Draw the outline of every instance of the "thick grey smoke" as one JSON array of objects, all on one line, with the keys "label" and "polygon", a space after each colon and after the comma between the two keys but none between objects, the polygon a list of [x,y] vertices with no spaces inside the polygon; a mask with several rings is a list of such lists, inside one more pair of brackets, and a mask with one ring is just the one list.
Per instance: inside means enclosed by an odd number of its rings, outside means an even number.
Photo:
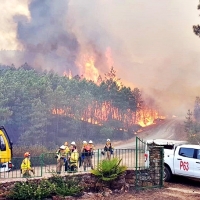
[{"label": "thick grey smoke", "polygon": [[[86,48],[77,34],[73,29],[74,25],[73,20],[74,13],[69,14],[70,10],[69,5],[70,0],[63,0],[59,2],[59,4],[57,0],[42,0],[44,1],[36,0],[32,0],[28,6],[30,13],[30,20],[28,21],[23,17],[18,15],[14,16],[14,20],[18,22],[17,33],[17,38],[21,45],[22,44],[25,51],[23,52],[24,56],[23,60],[29,63],[33,66],[38,67],[45,69],[52,69],[57,72],[62,73],[67,70],[71,70],[74,75],[84,73],[85,70],[77,66],[78,64],[83,65],[83,63],[78,63],[81,62],[80,54],[84,53],[85,49],[95,58],[95,65],[100,66],[104,64],[105,58],[104,54],[106,46],[102,51],[96,43],[99,42],[100,34],[98,37],[98,30],[90,39],[86,38]],[[16,52],[19,56],[22,52]],[[78,20],[82,20],[81,18]]]},{"label": "thick grey smoke", "polygon": [[18,39],[25,49],[25,59],[34,66],[39,66],[45,68],[53,68],[56,72],[56,68],[62,72],[67,69],[73,69],[74,65],[79,49],[79,45],[77,41],[76,36],[72,33],[70,29],[70,25],[67,20],[68,6],[68,1],[61,1],[61,3],[55,0],[44,0],[42,1],[38,0],[34,0],[30,2],[29,7],[31,20],[29,22],[23,21],[18,21],[18,28],[17,33]]},{"label": "thick grey smoke", "polygon": [[[0,19],[9,32],[1,34],[0,41],[3,41],[3,35],[7,42],[1,49],[23,49],[23,51],[2,51],[0,54],[0,63],[11,64],[10,62],[19,65],[27,62],[33,66],[45,69],[52,69],[61,73],[65,70],[70,69],[75,76],[76,73],[85,74],[84,58],[94,57],[94,63],[98,70],[102,74],[107,73],[111,64],[117,72],[117,76],[128,86],[137,87],[142,90],[145,95],[150,96],[158,102],[158,108],[166,113],[170,115],[180,115],[185,116],[188,109],[193,109],[195,98],[200,92],[200,47],[200,39],[193,34],[192,26],[200,23],[200,18],[197,8],[198,0],[190,1],[192,0],[123,0],[97,0],[93,1],[89,0],[35,0],[25,1],[13,0],[15,5],[22,5],[15,12],[14,8],[4,3],[3,6],[9,8],[7,12],[7,18]],[[16,23],[16,29],[13,24],[9,26],[5,23],[9,19],[9,23]]]}]

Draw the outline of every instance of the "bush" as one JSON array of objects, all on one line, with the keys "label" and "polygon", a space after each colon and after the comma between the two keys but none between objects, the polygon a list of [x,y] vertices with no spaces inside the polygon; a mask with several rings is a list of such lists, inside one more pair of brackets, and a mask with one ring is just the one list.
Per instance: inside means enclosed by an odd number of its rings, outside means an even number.
[{"label": "bush", "polygon": [[44,179],[39,182],[27,180],[26,182],[19,182],[15,183],[14,187],[12,188],[7,196],[7,199],[18,200],[30,199],[31,200],[40,200],[46,198],[54,196],[52,195],[69,196],[80,196],[82,193],[83,189],[79,184],[79,180],[77,180],[73,178],[65,179],[57,174],[53,174],[53,176],[47,180],[45,179]]},{"label": "bush", "polygon": [[122,159],[114,158],[110,160],[102,160],[97,167],[93,170],[91,170],[91,173],[98,177],[99,177],[100,180],[104,181],[108,181],[108,182],[116,179],[117,178],[126,171],[127,167],[125,166],[120,166]]},{"label": "bush", "polygon": [[44,198],[52,196],[50,195],[54,193],[55,193],[55,189],[56,189],[54,184],[49,182],[48,180],[43,180],[38,184],[35,182],[29,182],[31,181],[23,182],[17,182],[11,190],[7,197],[7,198],[15,200],[22,200],[26,199],[35,200],[40,200]]},{"label": "bush", "polygon": [[63,196],[80,196],[82,193],[83,188],[80,186],[79,186],[77,181],[71,180],[67,180],[69,181],[64,182],[58,187],[56,187],[56,194]]},{"label": "bush", "polygon": [[57,174],[52,174],[54,175],[50,178],[50,182],[55,184],[56,188],[55,192],[57,195],[66,196],[80,196],[82,193],[83,189],[79,184],[80,181],[79,180],[74,178],[68,177],[68,179],[62,179],[64,178]]}]

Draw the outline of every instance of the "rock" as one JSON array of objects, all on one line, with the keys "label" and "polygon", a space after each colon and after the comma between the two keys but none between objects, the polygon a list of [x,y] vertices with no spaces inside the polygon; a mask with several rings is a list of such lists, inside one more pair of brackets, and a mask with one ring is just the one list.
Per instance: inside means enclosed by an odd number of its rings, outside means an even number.
[{"label": "rock", "polygon": [[105,197],[107,197],[111,194],[108,192],[104,192],[101,194]]}]

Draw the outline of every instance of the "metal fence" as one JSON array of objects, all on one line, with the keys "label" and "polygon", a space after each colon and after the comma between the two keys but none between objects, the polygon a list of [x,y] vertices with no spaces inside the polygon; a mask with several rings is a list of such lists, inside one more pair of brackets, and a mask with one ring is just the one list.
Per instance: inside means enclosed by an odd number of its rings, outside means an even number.
[{"label": "metal fence", "polygon": [[[163,187],[163,151],[162,147],[156,148],[152,147],[150,151],[150,162],[148,168],[145,164],[145,151],[146,145],[145,141],[141,140],[140,138],[136,137],[136,142],[135,148],[131,149],[114,149],[111,155],[111,159],[116,157],[122,160],[120,164],[126,166],[128,170],[130,170],[133,172],[134,186],[138,189],[149,187]],[[53,173],[57,173],[57,168],[56,170],[57,164],[56,153],[46,152],[48,153],[44,153],[37,157],[31,157],[31,162],[34,169],[35,173],[32,177],[49,177]],[[90,172],[91,169],[96,167],[103,159],[108,159],[106,154],[103,149],[98,149],[94,151],[91,159],[91,163],[84,164],[81,160],[81,154],[79,154],[79,158],[78,167],[76,173],[81,173]],[[9,171],[6,166],[5,168],[2,163],[1,168],[0,179],[22,178],[21,169],[20,171],[21,164],[24,158],[20,157],[13,157],[12,160],[13,168]],[[63,161],[61,168],[61,175],[73,172],[69,169],[65,172],[65,164]]]},{"label": "metal fence", "polygon": [[[48,152],[44,153],[37,157],[31,157],[31,162],[32,166],[34,169],[35,173],[34,177],[37,177],[48,176],[47,174],[53,173],[56,172],[57,160],[55,157],[57,153]],[[141,151],[134,149],[114,149],[112,155],[111,153],[111,158],[115,158],[116,157],[120,159],[121,159],[121,165],[125,165],[128,169],[134,169],[139,166],[144,166],[144,153],[141,149]],[[14,157],[13,156],[12,161],[13,166],[11,170],[8,170],[6,166],[6,168],[1,168],[0,178],[20,178],[22,177],[21,170],[20,171],[21,164],[24,158],[22,157]],[[107,155],[105,153],[103,156],[103,149],[97,149],[93,154],[91,160],[92,166],[86,165],[86,169],[84,171],[84,163],[79,160],[77,172],[81,173],[86,172],[90,172],[91,168],[93,167],[95,168],[102,160],[107,159]],[[65,171],[65,168],[64,163],[61,169],[61,173],[67,173],[71,170]],[[8,163],[4,163],[4,165],[6,164]],[[80,153],[79,156],[81,157]]]},{"label": "metal fence", "polygon": [[[121,165],[125,165],[128,169],[135,169],[136,165],[139,165],[144,167],[144,152],[142,151],[139,152],[134,149],[114,149],[112,155],[111,153],[111,158],[115,158],[116,157],[120,159],[121,159]],[[102,153],[104,152],[103,149],[97,149],[93,154],[91,160],[92,166],[86,165],[86,169],[84,171],[84,163],[80,163],[82,162],[79,160],[78,165],[78,172],[89,172],[93,166],[95,168],[102,160],[107,159],[107,157],[106,153]],[[55,154],[53,153],[46,153],[41,156],[44,169],[45,174],[46,173],[49,173],[56,172],[56,168],[57,162],[55,158]],[[67,173],[65,172],[65,168],[63,165],[62,169],[62,173]],[[82,156],[80,155],[79,155],[80,157]],[[68,172],[70,171],[69,169]]]},{"label": "metal fence", "polygon": [[[1,170],[0,177],[0,179],[5,179],[18,178],[22,178],[21,169],[21,164],[24,158],[22,157],[13,157],[12,160],[12,169],[9,169],[7,165],[9,164],[7,163],[3,163],[1,160],[2,164],[0,166]],[[43,171],[43,166],[41,156],[37,157],[31,157],[31,163],[35,172],[36,173],[32,176],[35,177],[42,177]]]}]

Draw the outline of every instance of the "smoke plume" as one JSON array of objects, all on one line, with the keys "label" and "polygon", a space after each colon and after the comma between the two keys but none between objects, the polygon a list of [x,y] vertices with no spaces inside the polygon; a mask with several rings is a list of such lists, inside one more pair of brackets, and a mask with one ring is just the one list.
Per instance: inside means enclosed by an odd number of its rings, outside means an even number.
[{"label": "smoke plume", "polygon": [[162,110],[170,116],[174,115],[185,116],[188,109],[193,109],[195,98],[200,92],[200,55],[200,39],[193,34],[192,26],[199,23],[199,14],[197,9],[198,1],[184,0],[163,0],[159,1],[155,0],[150,1],[144,0],[126,0],[122,1],[118,0],[97,0],[93,1],[87,0],[62,0],[58,1],[54,0],[13,0],[12,3],[1,3],[3,13],[0,18],[2,27],[0,39],[1,43],[0,60],[2,64],[13,64],[20,66],[26,62],[32,66],[38,68],[53,70],[61,74],[65,71],[71,70],[74,75],[78,74],[83,75],[89,71],[84,63],[91,61],[95,66],[99,73],[103,74],[109,71],[109,68],[113,66],[118,76],[126,86],[137,87],[142,90],[144,94],[156,100],[158,104],[158,109]]}]

